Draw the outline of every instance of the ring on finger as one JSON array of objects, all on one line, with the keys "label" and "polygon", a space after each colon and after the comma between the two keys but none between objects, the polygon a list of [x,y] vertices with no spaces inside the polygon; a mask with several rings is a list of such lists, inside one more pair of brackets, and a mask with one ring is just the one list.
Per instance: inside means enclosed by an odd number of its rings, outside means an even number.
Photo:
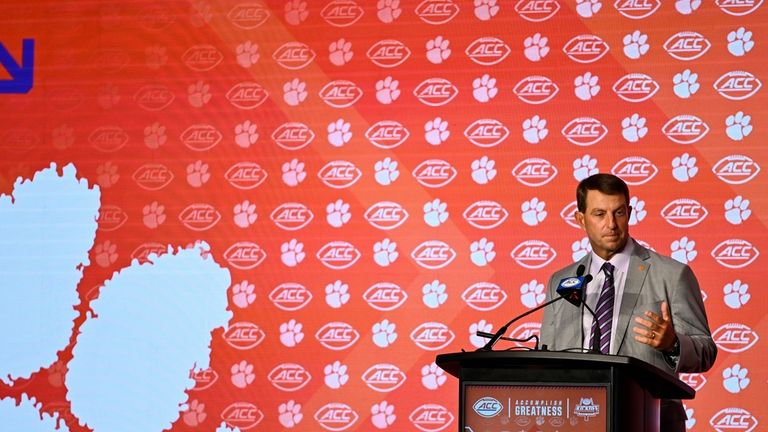
[{"label": "ring on finger", "polygon": [[651,331],[651,333],[649,337],[651,339],[655,339],[656,334],[655,333],[654,331]]}]

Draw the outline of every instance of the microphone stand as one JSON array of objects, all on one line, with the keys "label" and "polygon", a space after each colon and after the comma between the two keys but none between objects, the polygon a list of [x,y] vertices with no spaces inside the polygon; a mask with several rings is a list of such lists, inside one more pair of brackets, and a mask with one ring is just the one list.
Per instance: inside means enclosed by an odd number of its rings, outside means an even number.
[{"label": "microphone stand", "polygon": [[562,296],[560,296],[542,304],[514,318],[508,322],[497,331],[493,334],[489,341],[482,347],[475,351],[492,351],[492,348],[495,344],[507,331],[510,326],[517,321],[527,316],[532,313],[537,311],[543,308],[564,298],[566,298]]}]

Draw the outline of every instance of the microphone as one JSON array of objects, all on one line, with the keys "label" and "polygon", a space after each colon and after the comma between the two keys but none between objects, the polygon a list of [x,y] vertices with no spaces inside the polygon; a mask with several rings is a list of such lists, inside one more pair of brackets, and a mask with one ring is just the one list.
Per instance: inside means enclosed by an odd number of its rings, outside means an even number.
[{"label": "microphone", "polygon": [[[563,298],[575,306],[583,305],[592,316],[594,321],[597,321],[596,314],[584,300],[584,290],[589,282],[594,278],[589,274],[583,276],[586,267],[582,264],[577,267],[577,276],[561,280],[557,288],[557,292]],[[601,335],[599,326],[596,326],[593,340],[591,350],[596,353],[601,353],[600,348],[600,343]]]}]

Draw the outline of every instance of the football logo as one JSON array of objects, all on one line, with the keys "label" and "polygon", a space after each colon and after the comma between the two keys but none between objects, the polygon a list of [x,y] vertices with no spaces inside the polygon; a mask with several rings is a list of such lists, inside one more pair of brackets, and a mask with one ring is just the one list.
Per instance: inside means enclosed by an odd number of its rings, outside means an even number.
[{"label": "football logo", "polygon": [[621,178],[629,185],[641,185],[650,181],[658,172],[658,168],[650,161],[644,157],[634,156],[628,156],[616,163],[611,170],[613,174]]},{"label": "football logo", "polygon": [[501,62],[510,54],[511,50],[509,46],[501,39],[494,37],[481,37],[470,44],[465,51],[470,60],[482,66],[490,66],[495,65]]},{"label": "football logo", "polygon": [[416,7],[415,12],[420,19],[426,23],[434,25],[441,25],[449,22],[459,13],[459,6],[455,4],[452,0],[425,0]]},{"label": "football logo", "polygon": [[[129,138],[127,132],[123,129],[117,126],[103,126],[94,130],[89,136],[88,140],[94,148],[102,152],[109,153],[115,152],[119,150],[128,142]],[[35,145],[29,145],[30,142],[36,141],[36,139],[27,139],[30,135],[18,136],[17,137],[9,136],[12,131],[3,138],[6,150],[10,147],[21,149],[25,149]]]},{"label": "football logo", "polygon": [[733,16],[742,16],[750,14],[762,5],[763,0],[716,0],[715,3],[723,12]]},{"label": "football logo", "polygon": [[637,20],[645,18],[653,14],[661,5],[661,0],[617,0],[614,4],[614,6],[620,14],[628,18]]},{"label": "football logo", "polygon": [[293,70],[298,70],[303,68],[310,64],[314,59],[316,55],[314,51],[306,44],[299,42],[287,42],[278,48],[272,55],[273,59],[281,66],[286,69]]},{"label": "football logo", "polygon": [[543,268],[554,260],[556,256],[556,252],[550,245],[543,241],[537,240],[528,240],[519,244],[512,250],[510,255],[515,262],[521,266],[530,269],[536,269]]},{"label": "football logo", "polygon": [[380,202],[373,204],[364,214],[365,219],[374,227],[383,230],[391,230],[396,228],[403,224],[408,217],[408,213],[399,203],[388,201],[380,201]]},{"label": "football logo", "polygon": [[545,185],[554,179],[558,172],[555,166],[545,159],[539,158],[528,158],[518,163],[512,170],[512,175],[521,183],[530,187],[537,187]]},{"label": "football logo", "polygon": [[248,270],[257,267],[266,257],[266,253],[259,245],[252,242],[242,241],[234,244],[224,252],[223,257],[232,267],[242,270]]},{"label": "football logo", "polygon": [[456,258],[456,253],[447,243],[436,240],[431,240],[423,242],[412,251],[411,256],[421,267],[433,270],[443,268],[452,262]]},{"label": "football logo", "polygon": [[339,270],[348,268],[355,264],[361,256],[361,254],[354,245],[344,241],[332,241],[323,246],[317,253],[317,258],[327,267],[335,270]]},{"label": "football logo", "polygon": [[689,228],[699,224],[706,218],[708,212],[704,206],[696,200],[684,198],[680,198],[672,201],[665,206],[661,211],[661,216],[670,224],[679,228]]},{"label": "football logo", "polygon": [[614,84],[613,89],[616,94],[622,99],[628,102],[642,102],[652,97],[659,90],[660,86],[653,78],[648,75],[640,73],[631,73],[622,77]]},{"label": "football logo", "polygon": [[444,324],[436,322],[426,322],[414,329],[410,335],[410,337],[415,344],[424,350],[433,351],[441,350],[451,343],[455,337],[455,334]]},{"label": "football logo", "polygon": [[571,143],[581,146],[589,146],[597,143],[607,134],[608,130],[599,120],[589,117],[580,117],[573,120],[563,127],[562,132],[563,136]]},{"label": "football logo", "polygon": [[382,120],[371,126],[365,133],[366,138],[375,146],[384,149],[390,149],[395,148],[407,140],[409,133],[407,129],[399,122],[390,120]]},{"label": "football logo", "polygon": [[316,332],[315,337],[323,346],[331,350],[338,351],[346,349],[352,346],[359,338],[359,333],[349,324],[342,322],[330,322],[325,325]]},{"label": "football logo", "polygon": [[336,27],[347,27],[353,25],[361,18],[365,11],[355,2],[350,0],[334,0],[329,3],[322,9],[320,14],[323,19],[329,24]]},{"label": "football logo", "polygon": [[115,231],[121,227],[127,222],[128,216],[121,208],[115,205],[102,205],[98,211],[97,225],[99,230],[107,232]]},{"label": "football logo", "polygon": [[284,311],[295,311],[300,310],[310,302],[312,298],[311,292],[302,285],[297,283],[288,282],[279,285],[269,293],[269,298],[275,306]]},{"label": "football logo", "polygon": [[335,108],[346,108],[351,106],[362,97],[363,93],[361,89],[353,82],[346,80],[335,80],[325,85],[321,90],[319,94],[320,98],[328,105]]},{"label": "football logo", "polygon": [[383,68],[393,68],[400,65],[411,55],[411,51],[401,41],[390,39],[385,40],[381,40],[370,47],[366,54],[369,59],[375,64]]},{"label": "football logo", "polygon": [[449,410],[441,405],[435,404],[423,404],[415,409],[408,418],[414,426],[423,432],[438,432],[449,426],[453,422],[454,417]]},{"label": "football logo", "polygon": [[263,24],[270,17],[270,12],[268,7],[259,3],[241,3],[241,4],[234,6],[227,15],[232,24],[241,29],[250,30],[257,28]]},{"label": "football logo", "polygon": [[313,212],[303,204],[299,203],[289,202],[280,205],[270,214],[270,218],[279,228],[289,231],[295,231],[305,227],[310,223],[313,218]]},{"label": "football logo", "polygon": [[486,200],[481,201],[477,201],[472,204],[464,211],[463,216],[466,221],[475,228],[484,229],[492,229],[497,227],[507,219],[509,212],[497,202]]},{"label": "football logo", "polygon": [[203,203],[196,203],[188,206],[180,213],[178,217],[181,223],[190,230],[197,231],[206,231],[213,227],[221,218],[221,214],[211,205]]},{"label": "football logo", "polygon": [[323,183],[327,186],[336,189],[342,189],[350,187],[358,181],[361,177],[362,173],[353,163],[342,160],[336,160],[328,163],[318,172],[318,176]]},{"label": "football logo", "polygon": [[235,188],[243,190],[248,190],[256,188],[265,181],[267,177],[267,173],[258,163],[243,161],[235,164],[228,169],[223,177]]},{"label": "football logo", "polygon": [[729,184],[745,184],[752,180],[760,171],[759,165],[749,157],[744,155],[729,155],[718,161],[712,168],[713,173],[721,180]]},{"label": "football logo", "polygon": [[235,85],[227,92],[226,97],[232,105],[240,109],[248,110],[254,109],[264,103],[269,95],[266,89],[256,82],[242,82]]},{"label": "football logo", "polygon": [[696,32],[684,31],[671,36],[663,45],[668,54],[674,58],[684,61],[689,61],[697,59],[705,54],[711,46],[711,43],[702,35]]},{"label": "football logo", "polygon": [[718,347],[723,350],[732,353],[740,353],[746,351],[756,344],[759,339],[758,335],[749,327],[743,324],[737,323],[729,323],[721,326],[712,333],[712,337]]},{"label": "football logo", "polygon": [[380,363],[372,366],[365,371],[362,375],[362,379],[368,387],[375,391],[382,393],[390,392],[400,387],[406,381],[406,375],[396,365],[385,363]]},{"label": "football logo", "polygon": [[223,136],[214,126],[207,124],[197,124],[189,127],[181,134],[180,139],[185,146],[191,150],[201,152],[209,150],[217,145],[221,140]]},{"label": "football logo", "polygon": [[720,243],[712,250],[711,255],[718,263],[725,267],[736,269],[743,268],[751,264],[760,254],[758,250],[753,244],[746,240],[740,239],[729,239]]},{"label": "football logo", "polygon": [[442,106],[447,104],[457,96],[459,89],[446,79],[442,78],[429,78],[421,83],[414,89],[413,93],[419,101],[428,106]]},{"label": "football logo", "polygon": [[605,41],[598,36],[586,34],[576,36],[567,42],[563,48],[563,52],[572,60],[578,63],[587,64],[595,62],[607,54],[609,47]]},{"label": "football logo", "polygon": [[542,76],[529,76],[518,82],[513,89],[513,93],[521,100],[529,104],[542,104],[547,102],[553,98],[558,93],[559,89],[555,83],[549,78]]},{"label": "football logo", "polygon": [[424,161],[413,170],[412,174],[415,180],[425,187],[434,188],[440,188],[451,182],[457,176],[457,171],[452,165],[445,161],[437,159],[432,159]]},{"label": "football logo", "polygon": [[581,227],[578,223],[575,217],[575,213],[577,210],[577,202],[574,200],[563,208],[560,213],[561,218],[569,225],[575,228],[581,229]]},{"label": "football logo", "polygon": [[134,99],[141,108],[148,111],[159,111],[169,106],[174,101],[175,97],[174,93],[169,90],[167,86],[150,84],[142,87],[138,90],[134,96]]},{"label": "football logo", "polygon": [[265,337],[265,333],[261,330],[259,326],[251,322],[239,321],[229,326],[222,336],[225,341],[233,348],[240,350],[249,350],[259,345]]},{"label": "football logo", "polygon": [[509,130],[504,124],[497,120],[493,119],[481,119],[475,121],[466,128],[464,132],[465,137],[472,143],[478,147],[487,148],[493,147],[504,141],[509,135]]},{"label": "football logo", "polygon": [[247,430],[256,427],[264,417],[263,413],[256,405],[246,402],[235,402],[224,409],[221,414],[221,418],[227,425],[231,429]]},{"label": "football logo", "polygon": [[316,411],[313,418],[324,428],[333,432],[338,432],[346,430],[353,426],[360,416],[349,406],[343,403],[333,402],[325,405]]},{"label": "football logo", "polygon": [[173,174],[166,166],[161,164],[147,163],[138,168],[133,174],[132,178],[138,186],[146,190],[154,191],[162,189],[170,183],[174,178]]},{"label": "football logo", "polygon": [[762,84],[758,78],[749,72],[741,71],[732,71],[723,75],[715,82],[713,86],[720,95],[731,100],[745,100],[752,96],[761,88]]},{"label": "football logo", "polygon": [[406,292],[396,284],[387,282],[380,282],[373,285],[366,290],[363,295],[363,299],[374,309],[382,311],[390,311],[395,310],[401,306],[406,301],[408,297]]},{"label": "football logo", "polygon": [[303,366],[293,363],[282,363],[273,368],[268,375],[267,378],[275,387],[282,391],[291,392],[299,390],[307,385],[311,379],[311,375]]},{"label": "football logo", "polygon": [[190,69],[194,71],[201,72],[209,71],[217,66],[223,59],[223,54],[215,47],[209,44],[201,44],[190,47],[182,56],[182,62]]},{"label": "football logo", "polygon": [[693,115],[678,115],[667,122],[662,128],[662,132],[672,141],[681,144],[692,144],[702,139],[709,131],[709,126],[701,119]]},{"label": "football logo", "polygon": [[519,0],[513,9],[524,19],[531,22],[542,22],[547,20],[556,14],[560,9],[560,3],[556,0]]},{"label": "football logo", "polygon": [[495,284],[488,282],[479,282],[470,286],[462,293],[461,298],[467,305],[476,310],[484,312],[494,310],[503,304],[507,298],[505,291]]},{"label": "football logo", "polygon": [[298,122],[286,122],[279,127],[273,132],[272,137],[276,144],[282,148],[288,150],[298,150],[307,146],[311,143],[315,136],[314,132],[309,127],[302,123]]}]

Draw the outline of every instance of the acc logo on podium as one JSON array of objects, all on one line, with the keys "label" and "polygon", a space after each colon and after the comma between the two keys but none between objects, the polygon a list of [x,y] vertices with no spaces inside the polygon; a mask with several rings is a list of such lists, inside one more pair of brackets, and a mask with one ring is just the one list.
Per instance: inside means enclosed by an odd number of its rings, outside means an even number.
[{"label": "acc logo on podium", "polygon": [[492,397],[483,397],[475,402],[473,405],[473,409],[479,416],[487,418],[491,418],[499,414],[503,408],[503,405],[496,399]]}]

